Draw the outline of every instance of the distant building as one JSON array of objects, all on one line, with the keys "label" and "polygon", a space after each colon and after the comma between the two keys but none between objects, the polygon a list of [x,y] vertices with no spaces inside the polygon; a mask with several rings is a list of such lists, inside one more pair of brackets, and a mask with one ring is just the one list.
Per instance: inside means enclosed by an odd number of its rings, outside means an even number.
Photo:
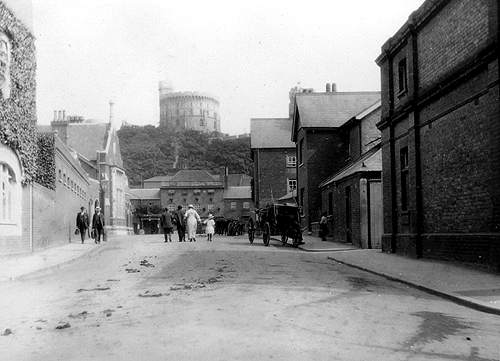
[{"label": "distant building", "polygon": [[251,151],[254,168],[253,197],[256,207],[264,207],[266,204],[275,202],[280,198],[294,191],[296,187],[296,153],[295,144],[290,140],[291,126],[291,121],[287,118],[253,118],[250,125],[251,131]]},{"label": "distant building", "polygon": [[186,169],[180,170],[174,169],[163,176],[159,176],[144,180],[144,188],[138,189],[131,189],[131,200],[136,214],[135,221],[138,229],[144,229],[145,233],[157,233],[161,209],[166,208],[174,212],[180,204],[185,210],[191,203],[203,219],[211,213],[215,216],[221,216],[238,219],[248,217],[250,210],[254,207],[251,198],[251,177],[243,174],[227,174],[227,170],[221,169],[219,173],[214,173],[208,170],[200,170]]},{"label": "distant building", "polygon": [[319,221],[322,208],[322,201],[320,185],[328,176],[337,172],[346,165],[349,150],[341,126],[348,120],[371,106],[380,99],[380,92],[337,92],[335,87],[331,90],[330,84],[326,84],[326,92],[296,92],[291,98],[293,111],[292,116],[292,124],[291,139],[296,144],[297,160],[297,196],[308,226],[312,230],[312,223]]},{"label": "distant building", "polygon": [[128,181],[123,164],[117,132],[111,121],[104,123],[85,120],[81,117],[66,117],[65,111],[55,111],[51,127],[65,144],[76,153],[76,157],[87,174],[99,184],[99,196],[92,201],[91,213],[96,205],[100,206],[105,217],[106,229],[108,234],[126,234],[132,231],[132,216],[130,206],[127,199]]},{"label": "distant building", "polygon": [[207,94],[196,92],[174,92],[171,86],[165,82],[159,82],[159,89],[160,119],[160,126],[172,131],[193,130],[205,132],[220,132],[220,124],[219,101],[214,97]]},{"label": "distant building", "polygon": [[329,230],[334,240],[347,242],[362,248],[380,248],[383,229],[381,173],[382,169],[382,158],[380,146],[381,135],[376,125],[380,120],[381,104],[379,100],[375,104],[345,122],[340,128],[344,138],[343,145],[347,150],[344,166],[320,183],[322,198],[322,211],[327,212],[329,220]]},{"label": "distant building", "polygon": [[414,13],[398,32],[385,43],[377,62],[381,69],[382,87],[382,117],[379,127],[382,133],[384,218],[383,250],[414,257],[435,258],[482,264],[500,270],[500,182],[499,33],[499,2],[487,0],[428,0]]}]

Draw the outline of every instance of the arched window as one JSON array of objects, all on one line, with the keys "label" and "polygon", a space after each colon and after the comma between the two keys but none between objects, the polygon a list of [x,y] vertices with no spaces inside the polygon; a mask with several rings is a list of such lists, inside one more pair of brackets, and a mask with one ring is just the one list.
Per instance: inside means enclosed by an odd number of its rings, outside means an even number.
[{"label": "arched window", "polygon": [[13,171],[10,167],[3,163],[0,166],[0,222],[9,223],[13,221],[13,197],[14,187],[16,183],[15,175]]}]

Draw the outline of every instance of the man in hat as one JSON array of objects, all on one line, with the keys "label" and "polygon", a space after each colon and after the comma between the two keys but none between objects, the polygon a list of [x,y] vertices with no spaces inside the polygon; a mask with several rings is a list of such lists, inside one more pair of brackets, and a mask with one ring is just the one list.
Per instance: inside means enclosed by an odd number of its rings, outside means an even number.
[{"label": "man in hat", "polygon": [[172,242],[171,238],[171,234],[173,230],[172,217],[172,216],[168,208],[164,208],[163,212],[160,219],[160,223],[163,230],[165,242],[166,243],[167,241]]},{"label": "man in hat", "polygon": [[95,242],[96,244],[101,242],[101,236],[102,235],[104,239],[104,225],[105,227],[104,217],[101,211],[100,207],[96,207],[95,210],[92,221],[92,228],[96,235]]},{"label": "man in hat", "polygon": [[85,233],[86,233],[89,226],[89,220],[88,216],[84,207],[82,206],[80,211],[77,215],[76,220],[76,226],[79,231],[81,238],[81,242],[83,245],[85,238]]},{"label": "man in hat", "polygon": [[180,242],[185,242],[185,229],[184,216],[185,214],[181,205],[178,205],[177,209],[178,210],[174,212],[174,222],[176,225],[179,241]]}]

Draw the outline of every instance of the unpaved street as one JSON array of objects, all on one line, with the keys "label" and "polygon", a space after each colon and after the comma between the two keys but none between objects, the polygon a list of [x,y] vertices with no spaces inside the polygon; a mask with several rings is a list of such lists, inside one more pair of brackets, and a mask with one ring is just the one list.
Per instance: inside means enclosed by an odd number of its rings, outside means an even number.
[{"label": "unpaved street", "polygon": [[385,360],[457,360],[480,361],[500,359],[500,317],[474,311],[394,282],[329,261],[326,253],[309,253],[290,248],[283,248],[275,241],[271,247],[264,247],[259,240],[251,246],[244,237],[216,238],[215,242],[207,243],[203,237],[195,243],[162,243],[162,235],[150,236],[134,236],[111,240],[96,252],[61,268],[22,280],[0,283],[0,332],[9,327],[13,334],[0,337],[0,360]]}]

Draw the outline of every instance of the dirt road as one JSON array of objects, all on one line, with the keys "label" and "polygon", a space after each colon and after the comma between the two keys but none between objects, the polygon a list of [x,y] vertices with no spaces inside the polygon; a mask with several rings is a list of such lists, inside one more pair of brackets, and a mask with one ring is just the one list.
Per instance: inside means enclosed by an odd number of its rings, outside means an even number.
[{"label": "dirt road", "polygon": [[162,243],[162,235],[125,237],[110,241],[91,257],[84,257],[63,268],[22,280],[0,283],[0,333],[8,329],[13,333],[0,337],[0,360],[385,360],[500,360],[500,318],[468,309],[405,286],[327,260],[327,253],[309,253],[279,246],[264,247],[258,242],[252,246],[242,237],[219,238],[211,244],[202,239],[195,243]]}]

